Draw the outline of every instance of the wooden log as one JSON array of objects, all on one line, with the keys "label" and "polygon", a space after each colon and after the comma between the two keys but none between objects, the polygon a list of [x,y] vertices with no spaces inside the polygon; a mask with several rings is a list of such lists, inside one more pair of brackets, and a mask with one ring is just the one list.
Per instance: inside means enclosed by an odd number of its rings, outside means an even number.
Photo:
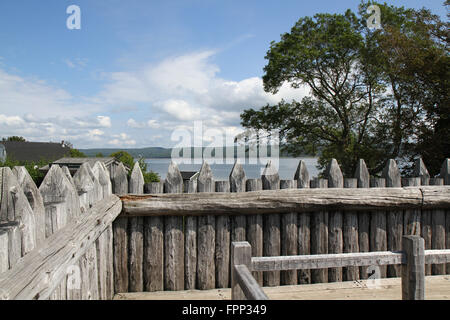
[{"label": "wooden log", "polygon": [[[445,210],[434,210],[432,214],[432,249],[445,249],[445,233],[446,221]],[[433,264],[432,267],[432,275],[441,275],[446,274],[446,264]]]},{"label": "wooden log", "polygon": [[[215,265],[214,261],[215,253],[215,217],[210,215],[206,216],[198,216],[198,233],[197,237],[198,241],[198,249],[197,253],[198,257],[197,266],[197,289],[204,290],[213,289],[215,286]],[[203,162],[197,181],[198,193],[206,192],[213,192],[215,186],[211,169],[207,162]]]},{"label": "wooden log", "polygon": [[[358,234],[359,248],[359,252],[370,252],[370,219],[371,215],[369,212],[361,211],[357,213],[358,219]],[[370,188],[370,176],[365,162],[363,159],[359,159],[357,167],[354,175],[357,180],[357,184],[358,188]],[[367,267],[361,266],[359,269],[359,275],[360,279],[367,279],[368,277]]]},{"label": "wooden log", "polygon": [[418,209],[445,209],[450,207],[450,199],[447,195],[450,191],[450,186],[437,187],[407,188],[383,188],[371,189],[370,192],[363,189],[330,189],[324,190],[304,189],[267,190],[251,192],[230,194],[226,193],[169,194],[134,196],[122,196],[123,205],[122,216],[189,215],[197,216],[204,215],[242,214],[246,215],[297,212],[306,212],[332,210],[361,211]]},{"label": "wooden log", "polygon": [[1,229],[0,230],[0,274],[8,270],[10,262],[9,261],[9,239],[7,230]]},{"label": "wooden log", "polygon": [[97,177],[94,173],[89,163],[86,163],[86,168],[89,175],[92,181],[94,186],[90,199],[90,207],[91,207],[97,202],[103,199],[103,193],[102,186],[99,181]]},{"label": "wooden log", "polygon": [[[425,249],[428,250],[432,249],[432,211],[428,210],[423,210],[421,216],[421,234],[424,240],[425,244]],[[425,267],[425,272],[427,276],[432,274],[431,271],[431,265],[427,264]]]},{"label": "wooden log", "polygon": [[[185,222],[185,290],[192,290],[196,288],[197,276],[197,239],[198,217],[194,216],[184,216]],[[189,193],[197,193],[197,179],[190,181],[186,181],[184,192]]]},{"label": "wooden log", "polygon": [[[182,216],[170,216],[164,218],[164,271],[164,289],[172,291],[183,290],[184,288],[184,249],[183,218]],[[182,193],[183,183],[182,177],[178,167],[173,161],[169,166],[167,175],[164,184],[164,193]]]},{"label": "wooden log", "polygon": [[240,286],[237,280],[237,271],[233,266],[240,265],[246,265],[250,270],[252,257],[251,252],[251,245],[247,242],[232,242],[231,251],[231,263],[230,261],[231,268],[231,290],[232,288],[231,299],[234,300],[244,300],[246,299],[245,295]]},{"label": "wooden log", "polygon": [[97,263],[95,241],[87,250],[85,254],[81,257],[80,261],[81,275],[81,300],[99,300],[98,284]]},{"label": "wooden log", "polygon": [[[387,213],[387,246],[388,250],[392,251],[396,251],[401,250],[402,246],[403,228],[403,211],[397,210],[392,210]],[[396,188],[401,187],[401,179],[400,172],[394,159],[390,159],[387,163],[382,173],[382,177],[386,179],[386,187],[391,187]],[[387,277],[399,277],[401,274],[401,267],[394,265],[387,267]]]},{"label": "wooden log", "polygon": [[74,175],[73,179],[79,196],[81,209],[81,213],[86,213],[94,202],[94,198],[95,188],[94,182],[91,177],[88,171],[89,163],[83,163]]},{"label": "wooden log", "polygon": [[111,179],[109,173],[109,172],[103,162],[98,161],[97,160],[92,168],[92,170],[95,176],[98,180],[100,184],[101,188],[101,199],[103,199],[111,195],[112,193],[112,188]]},{"label": "wooden log", "polygon": [[[343,253],[343,215],[342,211],[329,211],[328,214],[329,215],[328,222],[329,224],[328,229],[329,233],[328,240],[328,253]],[[328,179],[328,188],[343,188],[343,181],[344,179],[340,168],[336,160],[337,159],[332,159],[329,164],[326,171],[325,170],[325,175]],[[328,270],[328,282],[342,282],[343,277],[342,272],[342,268],[333,268]]]},{"label": "wooden log", "polygon": [[114,260],[114,293],[124,293],[128,292],[129,282],[128,257],[128,217],[118,217],[113,223],[113,238]]},{"label": "wooden log", "polygon": [[[129,292],[142,292],[144,287],[143,263],[144,257],[144,224],[143,217],[133,217],[129,219]],[[144,182],[144,178],[138,161],[135,164],[130,177],[129,186],[129,194],[143,194]]]},{"label": "wooden log", "polygon": [[[441,179],[445,180],[443,181],[445,185],[450,185],[450,159],[448,158],[446,159],[445,159],[441,167],[440,174]],[[450,210],[447,210],[446,215],[446,248],[450,250]],[[450,274],[450,263],[446,263],[446,274]]]},{"label": "wooden log", "polygon": [[21,166],[16,166],[12,170],[29,203],[34,214],[36,226],[35,228],[36,232],[36,245],[38,248],[45,239],[45,210],[44,206],[43,199],[36,185],[25,167]]},{"label": "wooden log", "polygon": [[[321,211],[319,212],[314,212],[311,216],[311,254],[328,254],[328,211]],[[311,283],[328,283],[328,269],[317,269],[315,270],[311,270]],[[328,180],[315,178],[314,180],[311,180],[311,188],[328,188]]]},{"label": "wooden log", "polygon": [[[296,211],[291,213],[283,214],[281,217],[281,255],[285,256],[298,254],[298,219]],[[282,271],[280,277],[281,285],[297,285],[298,281],[297,270],[291,270],[289,271]],[[297,187],[297,180],[280,180],[280,189],[293,189]]]},{"label": "wooden log", "polygon": [[[279,256],[281,253],[280,224],[280,214],[271,214],[269,215],[265,215],[263,221],[263,239],[264,237],[263,250],[264,256]],[[266,166],[261,177],[263,188],[263,190],[276,190],[280,188],[280,180],[278,172],[274,165],[269,161]],[[263,282],[264,286],[280,286],[280,271],[271,271],[263,274]]]},{"label": "wooden log", "polygon": [[[156,217],[144,217],[144,259],[143,263],[144,267],[144,291],[149,292],[160,291],[164,290],[164,224],[163,217],[154,216]],[[159,182],[154,182],[149,184],[146,184],[148,193],[155,194],[163,193],[163,183]]]},{"label": "wooden log", "polygon": [[[247,228],[246,232],[247,240],[251,245],[252,257],[258,257],[263,256],[263,219],[262,215],[258,214],[252,215],[247,215]],[[261,179],[246,179],[246,192],[258,191],[262,190],[262,183]],[[256,280],[261,287],[263,284],[263,272],[252,272],[253,276]]]},{"label": "wooden log", "polygon": [[[391,213],[382,210],[378,210],[372,212],[370,219],[370,251],[387,251],[387,243],[388,239],[387,234],[387,216]],[[370,182],[372,188],[384,188],[386,179],[382,178],[373,177]],[[379,266],[379,274],[381,278],[386,278],[387,272],[387,266]],[[366,277],[370,276],[366,272]],[[371,280],[374,276],[372,275]]]},{"label": "wooden log", "polygon": [[123,194],[127,194],[128,190],[128,179],[127,172],[122,162],[121,161],[115,170],[114,175],[111,177],[112,181],[112,189],[114,194],[122,195]]},{"label": "wooden log", "polygon": [[30,205],[24,193],[11,169],[7,167],[3,168],[0,168],[0,221],[5,222],[17,222],[21,231],[21,242],[22,256],[32,251],[36,246],[37,237],[36,236],[36,222],[34,214]]},{"label": "wooden log", "polygon": [[413,172],[413,176],[415,177],[419,177],[421,181],[421,185],[429,185],[430,175],[422,159],[423,158],[419,158],[415,160]]},{"label": "wooden log", "polygon": [[[216,216],[216,237],[215,258],[216,284],[216,288],[226,288],[230,287],[230,218],[226,215]],[[230,192],[230,181],[215,181],[215,192]]]},{"label": "wooden log", "polygon": [[[241,164],[237,160],[233,167],[229,177],[230,187],[230,192],[246,192],[246,178],[244,170]],[[242,215],[236,215],[231,217],[231,229],[232,227],[231,236],[231,241],[246,241],[246,216]]]},{"label": "wooden log", "polygon": [[239,285],[241,289],[246,300],[270,300],[265,293],[253,277],[251,273],[246,265],[234,265],[235,274],[235,278]]},{"label": "wooden log", "polygon": [[[343,229],[343,252],[348,253],[352,253],[359,252],[358,225],[358,214],[355,212],[344,212]],[[343,269],[343,281],[354,281],[359,279],[359,267],[347,267]],[[357,184],[358,180],[355,178],[345,178],[344,181],[344,188],[357,188]]]},{"label": "wooden log", "polygon": [[[405,210],[403,219],[404,225],[404,229],[403,231],[404,235],[416,235],[421,236],[421,227],[420,223],[421,219],[421,209],[413,209],[411,210]],[[420,186],[421,181],[421,177],[416,177],[412,178],[402,178],[402,185],[405,187]]]},{"label": "wooden log", "polygon": [[425,257],[424,240],[419,236],[415,235],[403,236],[402,249],[406,256],[406,264],[402,264],[402,300],[424,300],[425,296]]},{"label": "wooden log", "polygon": [[[298,213],[298,254],[310,255],[310,249],[310,212],[304,213]],[[301,188],[301,189],[310,187],[310,182],[309,173],[307,169],[306,163],[302,160],[300,160],[296,171],[293,178],[297,181],[297,188]],[[311,284],[311,274],[310,270],[298,270],[297,272],[298,284]]]},{"label": "wooden log", "polygon": [[32,251],[24,257],[20,259],[14,268],[0,274],[0,286],[3,290],[0,294],[0,299],[13,299],[24,300],[47,299],[59,285],[65,276],[67,271],[70,266],[74,266],[93,244],[100,235],[112,222],[119,214],[121,210],[121,200],[114,195],[95,205],[88,213],[65,227],[57,233],[46,239],[40,249]]},{"label": "wooden log", "polygon": [[98,288],[99,298],[101,300],[108,300],[110,299],[108,291],[108,280],[109,282],[108,273],[108,265],[109,261],[108,260],[109,252],[108,243],[109,239],[107,230],[105,230],[98,238],[95,243],[96,250],[97,250],[96,254],[97,260]]}]

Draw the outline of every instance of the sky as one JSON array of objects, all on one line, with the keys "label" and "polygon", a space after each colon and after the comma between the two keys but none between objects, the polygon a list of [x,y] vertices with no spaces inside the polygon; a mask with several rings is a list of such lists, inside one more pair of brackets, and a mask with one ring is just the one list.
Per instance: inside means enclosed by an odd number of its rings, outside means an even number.
[{"label": "sky", "polygon": [[[272,41],[279,41],[281,34],[288,32],[299,18],[323,12],[342,13],[347,9],[357,10],[360,1],[346,0],[284,1],[246,0],[192,0],[174,1],[128,0],[49,0],[41,1],[19,0],[0,0],[0,137],[19,135],[30,141],[52,142],[69,141],[77,148],[137,148],[154,146],[169,147],[180,146],[182,132],[193,132],[195,121],[201,121],[203,131],[232,136],[242,132],[239,115],[244,109],[255,108],[285,100],[300,99],[309,93],[306,88],[294,89],[285,84],[276,95],[264,92],[262,83],[263,69],[267,62],[264,57]],[[399,0],[388,2],[395,5],[416,8],[426,7],[445,19],[446,12],[440,0]],[[71,4],[80,7],[80,29],[68,29],[67,24],[74,11],[66,12]],[[203,134],[204,145],[208,146],[209,134]]]}]

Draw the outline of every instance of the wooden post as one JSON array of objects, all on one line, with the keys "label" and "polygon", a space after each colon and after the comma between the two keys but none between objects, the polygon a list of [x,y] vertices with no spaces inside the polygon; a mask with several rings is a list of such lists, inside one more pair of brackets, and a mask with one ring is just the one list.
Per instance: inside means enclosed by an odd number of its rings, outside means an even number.
[{"label": "wooden post", "polygon": [[421,181],[421,185],[425,185],[423,186],[429,185],[430,175],[422,159],[423,158],[419,158],[415,160],[413,172],[413,176],[415,177],[419,177]]},{"label": "wooden post", "polygon": [[[152,217],[144,217],[144,263],[143,261],[144,268],[144,290],[147,292],[160,291],[164,290],[164,225],[163,217],[159,216]],[[154,182],[146,185],[149,194],[156,194],[163,193],[163,182]]]},{"label": "wooden post", "polygon": [[238,284],[236,280],[236,272],[234,268],[235,265],[246,265],[251,271],[251,245],[247,242],[232,242],[231,251],[231,286],[232,290],[231,297],[232,300],[247,300],[243,292]]},{"label": "wooden post", "polygon": [[[165,236],[164,241],[164,259],[165,263],[164,284],[165,290],[175,291],[184,289],[184,249],[183,218],[182,216],[166,216],[164,219],[164,232]],[[167,176],[164,185],[164,193],[182,193],[183,187],[183,182],[181,174],[177,165],[173,161],[169,166]]]},{"label": "wooden post", "polygon": [[81,208],[81,213],[86,213],[89,209],[94,203],[93,195],[95,192],[94,187],[95,189],[94,183],[88,171],[89,163],[83,163],[74,175],[73,179],[79,196]]},{"label": "wooden post", "polygon": [[[144,287],[143,273],[144,237],[144,224],[143,217],[130,217],[129,220],[129,292],[142,292]],[[129,194],[143,194],[144,182],[144,178],[140,167],[139,162],[135,162],[130,178],[129,185]]]},{"label": "wooden post", "polygon": [[[388,235],[387,244],[387,249],[391,251],[397,251],[401,250],[402,246],[403,226],[403,212],[399,210],[392,210],[387,213],[387,237]],[[401,178],[400,173],[395,160],[391,159],[387,162],[382,174],[382,175],[386,180],[386,187],[401,187]],[[389,265],[387,269],[387,277],[399,277],[401,270],[399,266],[395,265]]]},{"label": "wooden post", "polygon": [[80,259],[81,287],[81,300],[99,300],[97,265],[97,259],[96,255],[97,251],[94,242]]},{"label": "wooden post", "polygon": [[[311,245],[310,234],[310,212],[304,213],[298,213],[298,255],[307,255],[311,254],[310,245]],[[293,179],[297,181],[297,188],[309,188],[310,184],[309,173],[307,169],[306,164],[303,160],[300,160],[295,174]],[[298,284],[311,284],[311,270],[297,270]]]},{"label": "wooden post", "polygon": [[[268,214],[263,217],[263,226],[264,234],[263,232],[264,241],[263,246],[264,256],[279,256],[281,253],[280,224],[280,214]],[[276,168],[272,164],[270,160],[266,166],[261,177],[263,186],[263,190],[278,190],[280,187],[280,182],[279,175]],[[280,271],[271,271],[263,273],[263,282],[264,286],[280,286]]]},{"label": "wooden post", "polygon": [[424,239],[416,235],[412,235],[410,236],[404,236],[402,243],[402,251],[405,253],[407,262],[401,266],[402,286],[402,300],[424,300],[425,296],[425,256]]},{"label": "wooden post", "polygon": [[[198,217],[198,245],[197,280],[198,289],[202,290],[213,289],[215,286],[215,265],[214,261],[215,253],[215,217],[210,215]],[[203,162],[197,181],[198,192],[214,192],[215,187],[211,168],[207,162]]]},{"label": "wooden post", "polygon": [[114,260],[114,293],[124,293],[128,292],[129,284],[128,257],[128,232],[127,228],[128,224],[128,217],[118,217],[113,223],[113,238]]},{"label": "wooden post", "polygon": [[0,273],[9,269],[13,268],[18,261],[22,255],[22,239],[19,222],[0,223]]},{"label": "wooden post", "polygon": [[[444,180],[444,184],[446,185],[450,185],[450,159],[448,158],[446,159],[445,159],[442,165],[440,172],[440,177]],[[446,228],[445,226],[446,231],[445,232],[446,244],[445,244],[447,249],[450,249],[450,210],[447,210],[446,213]],[[446,274],[450,274],[450,263],[446,263]]]},{"label": "wooden post", "polygon": [[[387,216],[391,213],[380,210],[371,212],[370,225],[370,251],[386,251],[387,249],[388,238],[387,231]],[[384,188],[386,179],[382,178],[372,177],[370,183],[372,188]],[[387,274],[387,266],[379,266],[380,272],[380,277],[385,278]]]},{"label": "wooden post", "polygon": [[[230,185],[230,192],[245,192],[246,188],[246,178],[244,170],[241,164],[237,161],[236,161],[231,172],[229,177]],[[243,215],[232,215],[231,218],[231,225],[232,229],[231,234],[231,241],[246,241],[246,217]]]},{"label": "wooden post", "polygon": [[[216,238],[215,259],[216,281],[216,288],[226,288],[230,287],[230,219],[228,215],[221,215],[216,217]],[[215,192],[230,192],[230,181],[215,181]]]},{"label": "wooden post", "polygon": [[[355,212],[344,212],[343,233],[343,247],[344,253],[354,253],[359,252],[358,225],[358,214]],[[354,281],[359,279],[359,267],[349,267],[343,268],[343,281]],[[357,182],[358,182],[356,178],[345,178],[344,181],[344,188],[357,188]]]},{"label": "wooden post", "polygon": [[[421,209],[413,209],[411,210],[404,210],[404,215],[403,219],[404,225],[404,229],[403,231],[404,235],[416,235],[421,236],[421,227],[420,223],[421,219]],[[402,178],[402,185],[405,187],[420,186],[421,181],[421,177],[416,177],[412,178]]]},{"label": "wooden post", "polygon": [[[194,216],[187,216],[183,219],[185,219],[185,290],[192,290],[196,288],[197,266],[197,239],[198,217]],[[187,193],[197,193],[197,179],[190,181],[186,181],[184,192]]]},{"label": "wooden post", "polygon": [[[370,252],[370,220],[371,214],[368,212],[361,212],[363,211],[357,213],[358,217],[358,234],[359,248],[359,252]],[[359,159],[357,167],[354,175],[357,180],[357,188],[370,188],[370,176],[365,162],[363,159]],[[359,268],[359,273],[360,279],[367,279],[368,277],[367,267],[363,266]]]},{"label": "wooden post", "polygon": [[[328,242],[328,253],[334,254],[343,252],[343,234],[342,230],[343,224],[343,216],[342,211],[330,211],[328,220],[329,224],[328,231],[329,231]],[[340,168],[336,160],[337,159],[332,159],[329,164],[325,173],[325,174],[328,179],[328,188],[343,188],[343,181],[344,179]],[[342,274],[342,268],[330,268],[328,271],[328,278],[329,282],[342,282],[343,277]]]},{"label": "wooden post", "polygon": [[448,159],[445,159],[441,167],[440,174],[440,178],[444,179],[444,185],[450,185],[450,158],[446,158]]},{"label": "wooden post", "polygon": [[109,172],[103,162],[98,161],[97,160],[92,168],[92,171],[98,180],[101,186],[101,199],[107,198],[108,196],[112,194],[112,188],[111,179],[109,173]]},{"label": "wooden post", "polygon": [[[321,211],[319,212],[314,212],[311,216],[311,254],[328,254],[328,211]],[[325,269],[317,269],[311,270],[311,283],[328,283],[328,269],[324,268]],[[323,179],[316,178],[313,180],[311,180],[311,188],[328,188],[328,179]]]},{"label": "wooden post", "polygon": [[8,232],[5,230],[0,228],[0,274],[8,270],[9,268],[9,252],[8,247],[9,241]]},{"label": "wooden post", "polygon": [[[291,213],[286,213],[281,215],[281,256],[294,255],[298,254],[298,219],[296,211]],[[298,283],[297,270],[291,270],[287,271],[281,271],[281,285],[297,285]],[[297,180],[280,180],[280,189],[295,189],[297,186]]]},{"label": "wooden post", "polygon": [[[263,256],[263,220],[262,215],[258,214],[254,215],[249,215],[247,218],[247,241],[250,243],[252,252],[251,251],[251,255],[255,257],[259,257]],[[257,191],[262,190],[262,183],[261,179],[246,179],[246,192]],[[252,271],[252,273],[255,279],[261,287],[263,285],[263,272]]]},{"label": "wooden post", "polygon": [[120,162],[116,169],[115,168],[114,175],[111,177],[112,181],[112,189],[114,194],[120,195],[127,194],[128,192],[128,179],[127,172],[122,162]]}]

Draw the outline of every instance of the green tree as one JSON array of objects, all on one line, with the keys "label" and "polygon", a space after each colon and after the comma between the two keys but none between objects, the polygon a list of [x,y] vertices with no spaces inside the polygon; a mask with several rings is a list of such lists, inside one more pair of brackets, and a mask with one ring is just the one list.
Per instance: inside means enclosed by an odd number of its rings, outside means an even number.
[{"label": "green tree", "polygon": [[104,157],[104,155],[100,152],[96,154],[95,157],[100,158]]},{"label": "green tree", "polygon": [[128,152],[124,151],[118,151],[111,154],[110,153],[110,157],[113,157],[120,161],[129,168],[132,169],[134,165],[134,159]]},{"label": "green tree", "polygon": [[70,149],[70,157],[73,158],[83,158],[88,157],[85,154],[77,149]]},{"label": "green tree", "polygon": [[25,142],[26,142],[26,139],[20,136],[9,136],[11,137],[3,138],[2,137],[2,141],[6,142],[7,141]]},{"label": "green tree", "polygon": [[[143,174],[145,183],[155,182],[159,182],[160,178],[158,174],[152,171],[148,172],[147,171],[147,165],[144,159],[142,157],[138,159],[138,161],[139,165]],[[120,161],[125,165],[131,169],[135,166],[134,165],[135,161],[133,157],[127,152],[125,151],[118,151],[116,152],[111,154],[110,157],[113,157]],[[129,174],[131,174],[131,170],[130,170]]]}]

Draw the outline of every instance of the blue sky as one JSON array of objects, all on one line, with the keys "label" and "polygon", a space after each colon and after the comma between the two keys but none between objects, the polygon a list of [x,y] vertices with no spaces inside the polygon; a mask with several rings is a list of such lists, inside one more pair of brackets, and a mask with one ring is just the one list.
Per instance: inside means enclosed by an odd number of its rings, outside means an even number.
[{"label": "blue sky", "polygon": [[[309,92],[304,89],[293,89],[286,85],[276,96],[265,93],[262,88],[264,57],[272,40],[278,41],[280,34],[288,31],[300,17],[322,12],[343,12],[349,8],[356,11],[359,1],[306,1],[200,0],[196,1],[102,0],[52,0],[40,1],[18,0],[1,0],[0,5],[0,136],[21,135],[32,141],[70,141],[78,148],[101,147],[122,147],[173,146],[178,143],[172,139],[181,130],[191,130],[195,120],[203,120],[203,128],[234,135],[241,132],[239,114],[243,109],[277,102],[281,99],[300,98]],[[389,1],[395,5],[418,8],[425,7],[445,18],[446,11],[440,0]],[[66,8],[73,4],[81,7],[81,30],[68,30]]]}]

